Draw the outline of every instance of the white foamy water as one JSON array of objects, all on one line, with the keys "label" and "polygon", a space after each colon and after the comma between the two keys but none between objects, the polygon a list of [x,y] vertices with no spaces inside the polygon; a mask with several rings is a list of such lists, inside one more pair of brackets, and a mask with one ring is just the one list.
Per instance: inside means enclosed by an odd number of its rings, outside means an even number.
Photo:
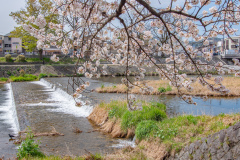
[{"label": "white foamy water", "polygon": [[3,120],[3,123],[9,124],[12,127],[10,128],[16,135],[20,130],[19,123],[18,121],[16,108],[13,94],[12,89],[12,87],[10,83],[7,83],[6,86],[6,98],[5,102],[1,104],[0,109],[3,113],[2,114],[0,117],[1,120]]},{"label": "white foamy water", "polygon": [[[26,105],[33,106],[38,106],[42,105],[51,106],[56,106],[56,108],[52,109],[48,109],[49,111],[56,112],[62,112],[64,113],[73,115],[77,117],[87,117],[92,111],[93,107],[88,105],[84,105],[80,107],[78,107],[74,104],[76,103],[73,97],[61,89],[43,79],[42,79],[39,81],[31,82],[29,83],[33,83],[41,85],[47,90],[45,91],[52,91],[50,92],[46,92],[49,93],[49,98],[45,101],[49,101],[49,103],[44,102],[42,103],[28,104]],[[85,104],[83,101],[82,104]]]},{"label": "white foamy water", "polygon": [[114,148],[124,148],[129,146],[134,148],[135,146],[136,148],[135,138],[135,136],[133,140],[120,139],[118,140],[118,144],[115,144],[111,146]]}]

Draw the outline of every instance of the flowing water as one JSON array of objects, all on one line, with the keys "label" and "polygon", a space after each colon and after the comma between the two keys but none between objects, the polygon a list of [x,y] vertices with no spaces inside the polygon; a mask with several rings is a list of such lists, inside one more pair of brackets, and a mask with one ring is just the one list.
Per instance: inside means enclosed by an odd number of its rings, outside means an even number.
[{"label": "flowing water", "polygon": [[[86,151],[93,153],[105,153],[112,152],[115,148],[119,148],[128,145],[134,146],[134,140],[115,139],[94,130],[98,127],[91,124],[86,118],[91,112],[94,105],[102,101],[109,102],[112,100],[125,100],[127,95],[123,94],[87,92],[82,95],[81,100],[84,101],[89,100],[90,104],[80,107],[76,107],[74,99],[69,95],[74,92],[67,89],[68,78],[46,78],[35,82],[25,82],[8,84],[0,86],[0,131],[2,136],[0,138],[0,155],[4,155],[10,157],[16,156],[16,146],[9,142],[8,133],[15,133],[19,130],[23,130],[29,126],[36,132],[39,133],[50,132],[54,127],[57,132],[64,134],[64,136],[51,136],[37,137],[37,139],[41,141],[40,147],[43,152],[48,155],[82,155],[87,153]],[[199,98],[194,99],[198,104],[197,106],[185,103],[176,96],[172,96],[166,95],[162,96],[150,95],[152,96],[141,95],[137,95],[138,98],[143,100],[160,102],[166,104],[167,108],[167,112],[169,116],[174,116],[180,114],[191,114],[198,115],[202,114],[215,115],[222,113],[231,113],[240,112],[240,98],[211,98],[205,101]],[[121,77],[103,77],[97,80],[82,78],[85,81],[90,81],[91,85],[88,89],[89,91],[98,87],[121,83]],[[82,133],[74,133],[73,130],[75,128],[81,129]],[[147,79],[156,79],[159,77],[147,77]],[[16,117],[16,112],[17,110],[18,120]]]},{"label": "flowing water", "polygon": [[12,94],[12,89],[10,84],[6,84],[4,85],[0,85],[0,136],[0,157],[1,159],[4,155],[4,158],[11,158],[16,156],[16,151],[17,147],[13,144],[13,140],[9,138],[8,134],[12,134],[15,135],[18,133],[19,129],[18,119],[17,118],[15,106]]},{"label": "flowing water", "polygon": [[[106,153],[111,152],[117,147],[121,147],[122,144],[119,143],[117,139],[113,139],[107,135],[105,135],[99,132],[95,131],[94,126],[90,124],[86,117],[90,114],[92,110],[92,106],[86,105],[80,107],[76,107],[74,99],[72,97],[59,87],[44,80],[40,80],[42,81],[30,82],[12,83],[12,86],[16,103],[20,127],[21,131],[30,126],[35,133],[42,133],[51,132],[53,128],[58,132],[64,134],[64,136],[47,136],[37,137],[37,139],[41,141],[40,147],[43,152],[48,155],[73,155],[78,156],[82,155],[87,154],[87,151],[93,153]],[[83,132],[81,133],[74,133],[73,130],[77,128]]]},{"label": "flowing water", "polygon": [[[233,113],[240,112],[240,98],[236,97],[219,97],[221,98],[215,97],[211,97],[206,101],[201,100],[203,99],[196,97],[192,99],[198,104],[196,106],[192,104],[188,104],[176,96],[170,95],[137,95],[137,98],[142,100],[153,101],[162,103],[166,104],[167,109],[167,113],[169,116],[173,116],[181,114],[188,114],[199,115],[203,114],[212,115],[217,115],[221,113]],[[126,94],[108,93],[100,93],[92,92],[90,93],[84,93],[83,99],[91,99],[93,102],[98,103],[101,101],[110,102],[111,100],[126,99]],[[91,90],[98,87],[111,85],[121,83],[121,77],[102,77],[97,80],[85,79],[87,78],[81,78],[85,81],[90,81],[91,83],[89,90]],[[63,88],[63,90],[66,90],[67,82],[67,78],[46,78],[46,81],[48,81]],[[146,77],[147,80],[155,80],[159,78],[157,76],[153,77]]]}]

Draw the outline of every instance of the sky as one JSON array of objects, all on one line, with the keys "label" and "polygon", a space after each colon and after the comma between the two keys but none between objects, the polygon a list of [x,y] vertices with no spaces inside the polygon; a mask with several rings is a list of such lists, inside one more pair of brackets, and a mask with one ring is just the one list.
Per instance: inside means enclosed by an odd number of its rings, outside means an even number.
[{"label": "sky", "polygon": [[25,0],[0,0],[1,4],[0,15],[0,35],[4,35],[14,30],[14,26],[18,26],[17,25],[13,19],[8,15],[12,12],[18,11],[22,8],[24,8],[25,4]]},{"label": "sky", "polygon": [[[1,4],[0,15],[0,35],[4,35],[14,30],[14,26],[18,26],[17,25],[13,19],[8,15],[12,12],[18,11],[25,8],[25,0],[0,0]],[[149,0],[151,1],[151,6],[155,7],[155,6],[167,7],[170,3],[172,1],[168,0]],[[180,5],[184,4],[185,0],[178,0],[176,3],[175,1],[173,6]],[[238,34],[240,34],[240,31],[238,31]],[[109,1],[114,1],[112,0],[106,0]],[[213,7],[211,6],[210,6],[206,8]],[[159,4],[159,1],[160,1],[161,4]],[[238,25],[237,28],[239,27]]]}]

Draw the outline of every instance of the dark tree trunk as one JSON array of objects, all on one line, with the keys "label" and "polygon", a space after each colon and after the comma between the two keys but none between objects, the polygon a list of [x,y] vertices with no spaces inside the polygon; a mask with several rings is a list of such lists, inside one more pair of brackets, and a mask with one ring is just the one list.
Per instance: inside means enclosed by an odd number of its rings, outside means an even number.
[{"label": "dark tree trunk", "polygon": [[41,49],[39,50],[38,51],[40,60],[43,60],[43,50]]}]

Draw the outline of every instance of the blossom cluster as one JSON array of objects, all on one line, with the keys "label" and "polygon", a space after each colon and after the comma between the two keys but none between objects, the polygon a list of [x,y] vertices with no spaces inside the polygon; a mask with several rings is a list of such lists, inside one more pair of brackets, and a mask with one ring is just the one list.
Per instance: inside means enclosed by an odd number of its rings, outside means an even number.
[{"label": "blossom cluster", "polygon": [[[220,75],[225,74],[224,65],[220,62],[213,64],[211,52],[203,52],[204,48],[209,46],[209,38],[215,37],[219,35],[231,35],[235,34],[237,30],[232,27],[240,22],[240,8],[239,1],[215,0],[216,1],[204,0],[188,0],[180,5],[174,3],[178,0],[172,0],[166,8],[162,8],[160,4],[162,0],[159,0],[159,4],[153,7],[150,4],[151,1],[131,0],[115,0],[110,2],[106,0],[91,0],[87,1],[75,0],[53,0],[55,7],[51,9],[53,13],[60,15],[62,22],[57,24],[51,22],[47,24],[43,16],[33,17],[28,17],[30,24],[24,24],[23,28],[38,39],[37,48],[47,48],[51,46],[55,46],[61,49],[64,54],[68,54],[70,50],[74,50],[73,55],[81,59],[88,59],[78,67],[76,72],[83,74],[88,78],[98,77],[108,74],[106,65],[101,65],[99,60],[105,60],[120,67],[127,66],[125,71],[126,77],[121,80],[127,86],[129,90],[136,86],[141,88],[142,93],[149,94],[154,89],[146,84],[140,84],[140,80],[144,78],[146,71],[143,67],[155,67],[160,79],[168,79],[173,87],[179,89],[184,88],[191,93],[194,89],[191,84],[197,82],[204,86],[207,85],[210,90],[225,94],[229,92],[221,83],[222,79],[217,76],[212,83],[205,79],[211,79],[211,75],[205,74],[210,70],[216,70]],[[130,81],[127,77],[132,74],[128,66],[133,66],[138,69],[138,73],[134,73],[136,82]],[[179,74],[179,71],[195,72],[199,75],[195,78],[189,79],[186,74]],[[203,44],[200,48],[194,49],[190,43],[190,39]],[[74,95],[75,97],[83,91],[88,85],[84,84],[79,87]],[[182,95],[182,98],[189,103],[194,103],[191,96]],[[163,63],[156,54],[160,54],[167,57]],[[240,73],[230,68],[227,72],[234,73],[239,77]],[[196,59],[199,52],[203,55],[203,59]],[[58,59],[55,55],[51,59],[56,62]],[[234,60],[235,65],[239,65],[239,60]],[[40,28],[32,27],[31,24],[37,25]],[[48,32],[47,28],[55,31],[53,32]]]}]

